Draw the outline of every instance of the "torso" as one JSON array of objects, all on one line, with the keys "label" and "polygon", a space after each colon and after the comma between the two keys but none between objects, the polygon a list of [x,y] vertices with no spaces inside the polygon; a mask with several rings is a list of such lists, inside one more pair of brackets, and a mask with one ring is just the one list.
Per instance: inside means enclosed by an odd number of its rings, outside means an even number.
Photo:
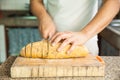
[{"label": "torso", "polygon": [[[57,31],[79,31],[86,26],[95,15],[98,9],[98,0],[47,0],[47,10],[49,14],[52,18],[56,25],[57,29]],[[94,37],[87,41],[85,45],[89,50],[90,52],[91,53],[95,55],[99,54],[98,53],[97,38],[97,36],[94,36]]]},{"label": "torso", "polygon": [[98,1],[96,0],[47,0],[47,8],[48,12],[52,17],[56,25],[58,31],[79,31],[93,18],[97,11],[98,7]]}]

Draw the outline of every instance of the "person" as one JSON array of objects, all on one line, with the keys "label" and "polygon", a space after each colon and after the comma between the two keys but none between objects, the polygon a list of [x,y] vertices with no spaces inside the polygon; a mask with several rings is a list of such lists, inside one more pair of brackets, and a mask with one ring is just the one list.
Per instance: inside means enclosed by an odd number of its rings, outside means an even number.
[{"label": "person", "polygon": [[67,51],[68,55],[77,45],[84,45],[87,47],[91,54],[96,55],[98,55],[97,35],[100,32],[108,25],[119,11],[120,7],[120,0],[103,0],[102,3],[103,3],[99,10],[98,7],[98,0],[47,0],[47,4],[45,6],[44,1],[45,0],[30,0],[31,7],[32,13],[36,16],[37,16],[39,23],[39,29],[44,39],[49,39],[53,46],[57,44],[58,42],[62,41],[62,43],[58,49],[58,51],[62,51],[64,47],[68,44],[71,44],[71,46],[69,50]]}]

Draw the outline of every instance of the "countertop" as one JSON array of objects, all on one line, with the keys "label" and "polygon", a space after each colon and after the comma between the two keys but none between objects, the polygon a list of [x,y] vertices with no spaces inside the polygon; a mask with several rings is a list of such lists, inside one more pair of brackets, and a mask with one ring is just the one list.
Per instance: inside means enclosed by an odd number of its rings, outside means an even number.
[{"label": "countertop", "polygon": [[71,77],[64,78],[66,77],[60,78],[25,78],[19,79],[21,78],[16,79],[12,79],[10,76],[10,68],[12,64],[16,58],[17,57],[10,56],[0,67],[0,80],[77,80],[75,79],[80,80],[120,80],[120,56],[101,56],[105,62],[106,64],[105,73],[105,77],[75,77],[69,78]]},{"label": "countertop", "polygon": [[38,26],[38,21],[36,17],[34,16],[26,16],[22,17],[9,17],[1,18],[0,20],[0,24],[2,24],[8,27],[34,27]]}]

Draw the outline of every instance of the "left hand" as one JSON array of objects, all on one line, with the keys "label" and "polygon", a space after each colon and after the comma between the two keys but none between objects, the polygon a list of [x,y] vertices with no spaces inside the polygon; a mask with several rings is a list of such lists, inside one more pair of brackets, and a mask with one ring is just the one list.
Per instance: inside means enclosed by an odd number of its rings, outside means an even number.
[{"label": "left hand", "polygon": [[55,45],[62,40],[63,40],[63,42],[58,49],[58,51],[61,51],[66,45],[71,44],[71,46],[69,50],[68,49],[67,53],[71,53],[77,45],[83,45],[87,40],[87,38],[84,33],[80,32],[58,32],[51,38],[50,42],[52,42],[53,47]]}]

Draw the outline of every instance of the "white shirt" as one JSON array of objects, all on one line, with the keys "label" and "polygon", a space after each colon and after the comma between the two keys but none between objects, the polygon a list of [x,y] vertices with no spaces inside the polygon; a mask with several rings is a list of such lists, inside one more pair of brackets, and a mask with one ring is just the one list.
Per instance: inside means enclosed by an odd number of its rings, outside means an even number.
[{"label": "white shirt", "polygon": [[[52,18],[56,25],[57,29],[57,31],[79,31],[87,25],[95,15],[98,9],[98,0],[47,0],[47,6],[46,4],[47,8],[46,6],[48,12]],[[95,55],[99,54],[98,53],[97,38],[97,36],[94,37],[88,41],[85,45],[89,50],[90,52],[91,53]]]}]

